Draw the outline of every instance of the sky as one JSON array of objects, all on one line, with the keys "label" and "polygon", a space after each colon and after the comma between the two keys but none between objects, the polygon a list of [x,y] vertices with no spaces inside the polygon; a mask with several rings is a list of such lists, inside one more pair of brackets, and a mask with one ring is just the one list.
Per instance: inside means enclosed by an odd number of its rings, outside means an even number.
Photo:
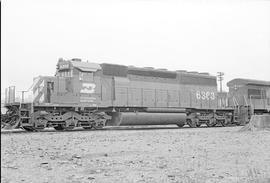
[{"label": "sky", "polygon": [[222,1],[190,0],[117,0],[111,1],[104,0],[2,0],[1,21],[1,95],[5,88],[12,85],[16,86],[17,91],[27,90],[31,85],[35,76],[54,76],[58,59],[62,58],[66,59],[79,58],[86,61],[98,63],[111,63],[137,66],[142,67],[167,68],[169,70],[183,70],[205,72],[215,75],[220,71],[225,73],[224,77],[223,88],[225,88],[227,82],[235,78],[245,78],[270,81],[270,1],[258,0],[233,0]]}]

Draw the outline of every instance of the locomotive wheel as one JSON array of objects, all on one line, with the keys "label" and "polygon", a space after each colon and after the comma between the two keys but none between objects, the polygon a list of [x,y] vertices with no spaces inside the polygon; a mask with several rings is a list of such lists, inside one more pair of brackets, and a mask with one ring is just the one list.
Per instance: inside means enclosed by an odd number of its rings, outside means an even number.
[{"label": "locomotive wheel", "polygon": [[181,128],[185,125],[184,123],[181,123],[177,124],[178,127]]},{"label": "locomotive wheel", "polygon": [[83,129],[89,130],[93,128],[94,127],[91,126],[87,127],[83,127]]},{"label": "locomotive wheel", "polygon": [[197,122],[196,127],[200,127],[201,125],[202,124],[198,123]]},{"label": "locomotive wheel", "polygon": [[242,123],[237,121],[235,124],[238,126],[242,125],[240,124]]},{"label": "locomotive wheel", "polygon": [[5,123],[3,128],[6,129],[13,129],[18,128],[20,124],[20,120],[18,115],[15,115],[12,117],[11,118],[9,121],[7,121],[6,125]]},{"label": "locomotive wheel", "polygon": [[32,126],[24,126],[21,128],[29,132],[35,132],[43,129],[45,128],[36,128]]},{"label": "locomotive wheel", "polygon": [[66,126],[62,124],[59,124],[53,128],[58,131],[68,130],[72,130],[74,127],[75,126],[70,126],[66,127]]},{"label": "locomotive wheel", "polygon": [[69,127],[65,127],[64,130],[70,130],[74,129],[74,126],[67,126]]},{"label": "locomotive wheel", "polygon": [[55,130],[59,131],[63,131],[64,129],[64,125],[60,124],[56,126],[54,126],[54,127]]},{"label": "locomotive wheel", "polygon": [[70,118],[72,119],[68,119],[64,122],[66,123],[64,127],[65,127],[65,130],[71,130],[76,126],[77,126],[78,121],[79,120],[75,119]]},{"label": "locomotive wheel", "polygon": [[93,126],[93,129],[98,130],[103,128],[105,126]]},{"label": "locomotive wheel", "polygon": [[29,122],[28,120],[27,122],[27,126],[22,126],[23,129],[27,131],[40,131],[44,129],[47,125],[48,121],[45,116],[46,116],[46,112],[44,115],[44,111],[37,111],[33,113],[30,116]]},{"label": "locomotive wheel", "polygon": [[228,125],[228,120],[226,119],[224,120],[220,120],[221,125],[224,127]]},{"label": "locomotive wheel", "polygon": [[27,131],[32,132],[34,131],[33,127],[28,126],[24,126],[24,127],[21,128],[25,130]]},{"label": "locomotive wheel", "polygon": [[35,130],[35,131],[39,131],[44,129],[47,125],[47,121],[48,122],[45,118],[39,118],[34,122],[35,128],[34,126]]},{"label": "locomotive wheel", "polygon": [[106,125],[106,121],[108,120],[104,119],[100,118],[99,120],[98,118],[92,126],[95,130],[101,129]]},{"label": "locomotive wheel", "polygon": [[6,114],[2,114],[1,112],[1,129],[5,127],[7,124],[8,118]]},{"label": "locomotive wheel", "polygon": [[210,120],[206,121],[206,125],[209,127],[214,127],[216,124],[216,122],[214,118],[210,118]]},{"label": "locomotive wheel", "polygon": [[196,120],[197,122],[197,120],[192,119],[194,120],[191,119],[187,119],[187,124],[192,128],[196,128],[197,126]]}]

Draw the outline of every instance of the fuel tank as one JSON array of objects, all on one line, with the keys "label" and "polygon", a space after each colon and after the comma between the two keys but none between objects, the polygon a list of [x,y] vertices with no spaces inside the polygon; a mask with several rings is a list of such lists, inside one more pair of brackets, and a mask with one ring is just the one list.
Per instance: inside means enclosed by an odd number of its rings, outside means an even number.
[{"label": "fuel tank", "polygon": [[185,113],[186,111],[186,109],[172,108],[148,108],[147,107],[146,112],[153,113]]},{"label": "fuel tank", "polygon": [[171,124],[184,125],[186,120],[186,114],[184,113],[155,113],[137,112],[116,112],[112,114],[112,118],[107,124],[107,126],[120,126],[139,125],[167,125]]}]

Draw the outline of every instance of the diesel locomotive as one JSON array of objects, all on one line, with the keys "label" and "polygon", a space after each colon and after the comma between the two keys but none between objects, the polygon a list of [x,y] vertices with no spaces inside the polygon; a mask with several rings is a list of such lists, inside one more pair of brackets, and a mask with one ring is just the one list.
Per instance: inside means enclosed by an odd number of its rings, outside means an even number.
[{"label": "diesel locomotive", "polygon": [[[53,127],[57,130],[70,130],[76,127],[82,127],[85,129],[89,129],[93,128],[98,129],[105,126],[134,125],[163,125],[174,124],[182,128],[186,124],[192,127],[198,127],[202,124],[212,127],[218,124],[225,126],[231,124],[239,124],[247,122],[252,112],[265,113],[269,113],[270,105],[270,82],[250,80],[245,82],[240,79],[229,82],[229,92],[224,95],[220,95],[217,90],[217,84],[216,77],[206,73],[192,72],[188,72],[184,70],[170,71],[163,69],[156,69],[149,67],[140,68],[138,67],[103,63],[103,64],[84,62],[79,59],[64,60],[62,58],[58,60],[55,76],[39,76],[35,78],[32,85],[28,91],[22,92],[20,102],[18,100],[14,86],[7,88],[5,96],[5,106],[7,109],[7,113],[1,116],[1,125],[7,128],[22,128],[28,131],[36,131],[41,130],[47,127]],[[226,105],[220,105],[220,101],[225,101]],[[260,89],[260,98],[258,91],[258,86]],[[258,110],[258,103],[262,104]]]}]

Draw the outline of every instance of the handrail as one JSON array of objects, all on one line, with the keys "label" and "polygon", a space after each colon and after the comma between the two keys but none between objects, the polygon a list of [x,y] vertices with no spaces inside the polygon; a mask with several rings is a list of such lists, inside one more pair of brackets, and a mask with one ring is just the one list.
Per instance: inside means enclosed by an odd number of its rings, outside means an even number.
[{"label": "handrail", "polygon": [[248,103],[245,95],[244,94],[244,100],[247,107],[248,105]]}]

